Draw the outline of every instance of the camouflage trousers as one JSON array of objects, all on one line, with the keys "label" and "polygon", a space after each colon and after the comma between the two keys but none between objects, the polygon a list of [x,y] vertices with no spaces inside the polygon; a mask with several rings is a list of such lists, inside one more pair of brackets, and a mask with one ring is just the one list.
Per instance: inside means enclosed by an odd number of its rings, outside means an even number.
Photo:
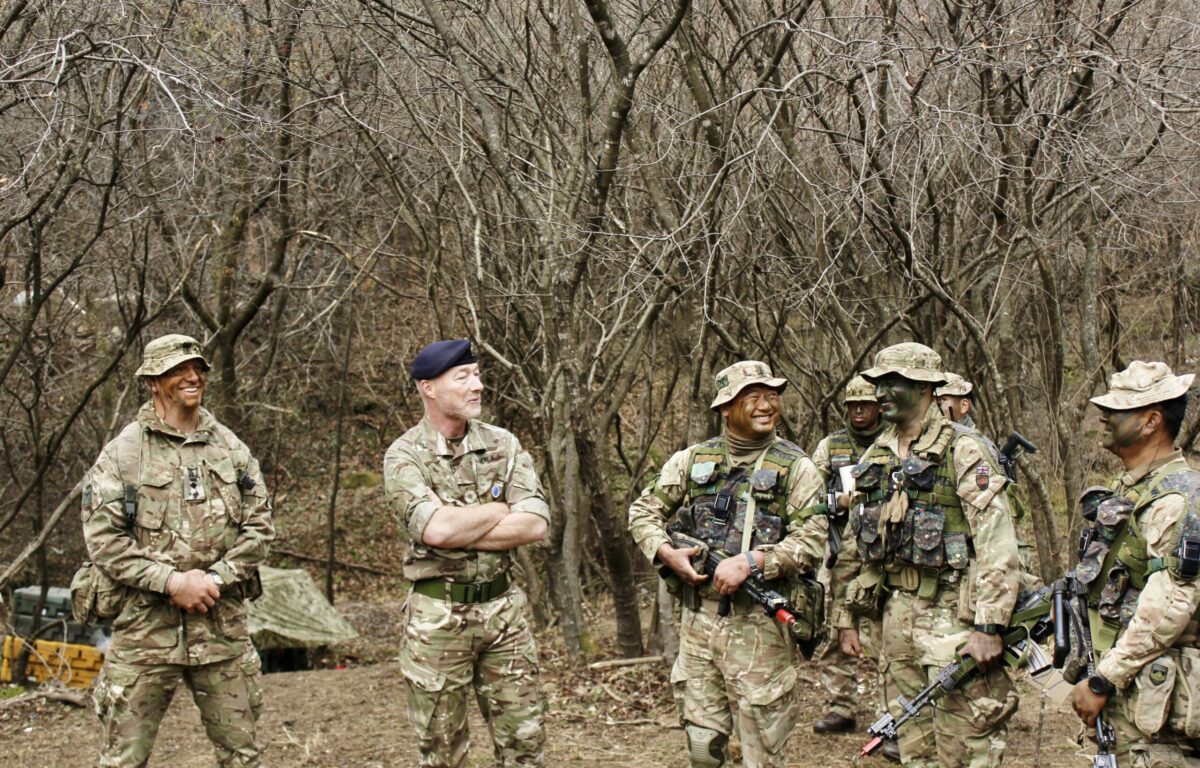
[{"label": "camouflage trousers", "polygon": [[218,764],[223,767],[253,767],[261,765],[255,730],[262,704],[259,657],[247,642],[247,650],[241,657],[197,666],[171,665],[143,665],[106,661],[93,691],[95,711],[103,727],[102,747],[99,765],[103,768],[138,768],[147,765],[162,719],[180,682],[186,685],[200,711],[203,724],[215,750]]},{"label": "camouflage trousers", "polygon": [[[1166,724],[1168,715],[1172,713],[1170,696],[1173,690],[1156,691],[1150,677],[1152,661],[1138,675],[1123,691],[1119,691],[1110,698],[1103,711],[1104,717],[1113,726],[1115,737],[1115,751],[1121,768],[1200,768],[1200,739],[1189,739],[1182,733],[1171,730]],[[1179,650],[1171,649],[1158,660],[1169,663],[1177,661]],[[1191,690],[1195,690],[1200,681],[1193,678],[1190,682]],[[1200,655],[1190,648],[1187,653]],[[1177,678],[1174,685],[1178,686],[1182,683]],[[1181,667],[1177,674],[1184,673]]]},{"label": "camouflage trousers", "polygon": [[[786,764],[783,749],[797,719],[795,652],[793,643],[781,626],[757,608],[734,606],[728,617],[717,616],[717,600],[702,600],[700,611],[682,610],[679,652],[671,673],[674,696],[682,721],[730,735],[736,732],[741,745],[744,766],[748,768],[781,768]],[[737,712],[731,712],[731,701]]]},{"label": "camouflage trousers", "polygon": [[[847,655],[841,652],[838,630],[830,631],[830,641],[823,646],[817,658],[821,671],[821,683],[826,692],[826,711],[852,719],[856,718],[858,701],[859,659]],[[878,660],[879,621],[864,617],[858,617],[858,633],[864,656],[874,662]],[[884,705],[882,701],[876,703],[875,711],[880,714]]]},{"label": "camouflage trousers", "polygon": [[[902,763],[922,768],[990,768],[1001,765],[1007,742],[1007,722],[1017,707],[1018,695],[1005,669],[999,668],[957,687],[943,696],[931,717],[909,722],[904,726],[900,739]],[[966,642],[972,631],[972,625],[958,619],[958,588],[943,586],[933,599],[923,599],[915,593],[894,590],[885,604],[882,627],[881,668],[885,677],[885,694],[891,703],[898,693],[910,698],[925,686],[939,671],[954,660],[957,649]],[[892,703],[892,715],[899,716],[900,712]]]},{"label": "camouflage trousers", "polygon": [[467,717],[468,692],[472,690],[491,735],[497,766],[543,766],[544,710],[538,678],[538,664],[535,643],[527,621],[527,597],[514,585],[503,597],[484,603],[455,603],[411,592],[405,610],[404,644],[398,661],[408,684],[406,713],[418,737],[421,768],[460,768],[465,764],[469,741]]}]

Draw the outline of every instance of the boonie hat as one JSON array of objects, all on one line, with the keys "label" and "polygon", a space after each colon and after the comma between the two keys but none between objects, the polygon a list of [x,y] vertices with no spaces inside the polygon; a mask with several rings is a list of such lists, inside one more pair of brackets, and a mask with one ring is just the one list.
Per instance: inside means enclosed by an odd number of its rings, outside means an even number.
[{"label": "boonie hat", "polygon": [[1135,360],[1125,370],[1113,374],[1110,378],[1109,393],[1091,398],[1090,402],[1100,407],[1115,410],[1131,410],[1174,399],[1187,392],[1194,378],[1194,374],[1175,376],[1165,363]]},{"label": "boonie hat", "polygon": [[847,404],[853,402],[877,402],[874,390],[874,385],[861,376],[854,376],[847,384],[844,391],[843,404]]},{"label": "boonie hat", "polygon": [[199,359],[208,370],[211,366],[202,353],[202,346],[197,340],[189,336],[178,334],[171,334],[154,339],[144,346],[142,365],[135,371],[135,376],[159,376],[182,362],[193,359]]},{"label": "boonie hat", "polygon": [[413,379],[418,381],[436,378],[446,371],[457,366],[478,362],[471,350],[470,339],[456,339],[432,342],[418,351],[411,365],[410,372]]},{"label": "boonie hat", "polygon": [[955,373],[945,372],[946,382],[943,386],[936,389],[934,393],[935,397],[939,397],[944,395],[962,397],[969,395],[973,390],[973,386],[971,382],[966,381],[963,377]]},{"label": "boonie hat", "polygon": [[735,399],[740,392],[747,387],[756,384],[763,384],[782,392],[786,388],[788,381],[783,378],[774,377],[767,364],[759,361],[740,361],[720,371],[716,377],[717,394],[709,408],[715,409]]},{"label": "boonie hat", "polygon": [[925,345],[913,342],[906,342],[887,347],[876,354],[874,366],[861,374],[866,380],[873,381],[890,373],[896,373],[907,379],[941,385],[946,381],[946,374],[941,370],[942,362],[940,356],[933,350]]}]

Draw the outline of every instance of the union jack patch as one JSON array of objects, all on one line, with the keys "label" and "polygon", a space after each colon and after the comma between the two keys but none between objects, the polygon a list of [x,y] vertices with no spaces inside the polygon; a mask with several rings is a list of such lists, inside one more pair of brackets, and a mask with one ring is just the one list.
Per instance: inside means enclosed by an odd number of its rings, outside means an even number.
[{"label": "union jack patch", "polygon": [[978,489],[982,491],[987,489],[990,484],[990,467],[986,464],[981,464],[977,467],[976,474],[976,482]]}]

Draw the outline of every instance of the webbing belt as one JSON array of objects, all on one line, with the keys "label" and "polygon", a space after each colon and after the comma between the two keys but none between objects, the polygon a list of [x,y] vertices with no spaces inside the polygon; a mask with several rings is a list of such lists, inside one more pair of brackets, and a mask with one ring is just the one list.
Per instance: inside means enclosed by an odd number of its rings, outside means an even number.
[{"label": "webbing belt", "polygon": [[458,603],[479,603],[488,602],[504,595],[510,586],[508,575],[504,573],[492,581],[474,584],[466,584],[435,579],[419,580],[413,583],[413,591],[428,597]]}]

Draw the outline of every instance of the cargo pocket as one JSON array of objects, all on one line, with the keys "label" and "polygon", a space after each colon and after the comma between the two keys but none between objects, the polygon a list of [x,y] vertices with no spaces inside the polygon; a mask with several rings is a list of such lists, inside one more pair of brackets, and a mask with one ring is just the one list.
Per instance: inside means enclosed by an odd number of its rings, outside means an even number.
[{"label": "cargo pocket", "polygon": [[1159,732],[1167,722],[1168,713],[1172,703],[1172,695],[1176,685],[1177,665],[1171,656],[1164,654],[1142,668],[1135,679],[1135,692],[1130,708],[1135,726],[1146,735],[1153,736]]},{"label": "cargo pocket", "polygon": [[1200,649],[1185,648],[1179,650],[1177,675],[1168,722],[1169,729],[1193,739],[1200,738]]},{"label": "cargo pocket", "polygon": [[129,701],[139,674],[137,669],[129,666],[121,665],[105,664],[102,668],[93,690],[93,703],[94,711],[102,726],[105,745],[110,744],[113,731],[112,720],[114,714],[119,714],[125,708]]},{"label": "cargo pocket", "polygon": [[257,722],[261,714],[263,702],[263,695],[261,681],[261,661],[257,651],[251,645],[241,659],[241,669],[244,677],[248,700],[254,722]]},{"label": "cargo pocket", "polygon": [[126,587],[113,580],[92,563],[86,562],[74,575],[70,588],[72,613],[75,621],[92,625],[99,620],[115,617],[120,611],[127,593]]},{"label": "cargo pocket", "polygon": [[208,464],[210,480],[210,486],[217,494],[223,507],[222,512],[237,526],[243,522],[242,517],[241,490],[237,483],[238,475],[231,459],[227,457]]},{"label": "cargo pocket", "polygon": [[796,719],[796,704],[794,692],[797,675],[795,667],[790,664],[764,684],[752,687],[744,694],[744,703],[748,708],[763,749],[766,754],[778,754],[782,749],[785,741],[792,730]]},{"label": "cargo pocket", "polygon": [[172,487],[174,480],[174,469],[169,466],[150,465],[145,467],[141,479],[141,486],[138,493],[134,533],[139,543],[143,546],[153,543],[163,535],[164,522],[171,503]]},{"label": "cargo pocket", "polygon": [[399,658],[399,666],[408,684],[408,712],[414,726],[422,735],[428,730],[446,682],[445,674],[414,658],[406,645],[401,651]]}]

